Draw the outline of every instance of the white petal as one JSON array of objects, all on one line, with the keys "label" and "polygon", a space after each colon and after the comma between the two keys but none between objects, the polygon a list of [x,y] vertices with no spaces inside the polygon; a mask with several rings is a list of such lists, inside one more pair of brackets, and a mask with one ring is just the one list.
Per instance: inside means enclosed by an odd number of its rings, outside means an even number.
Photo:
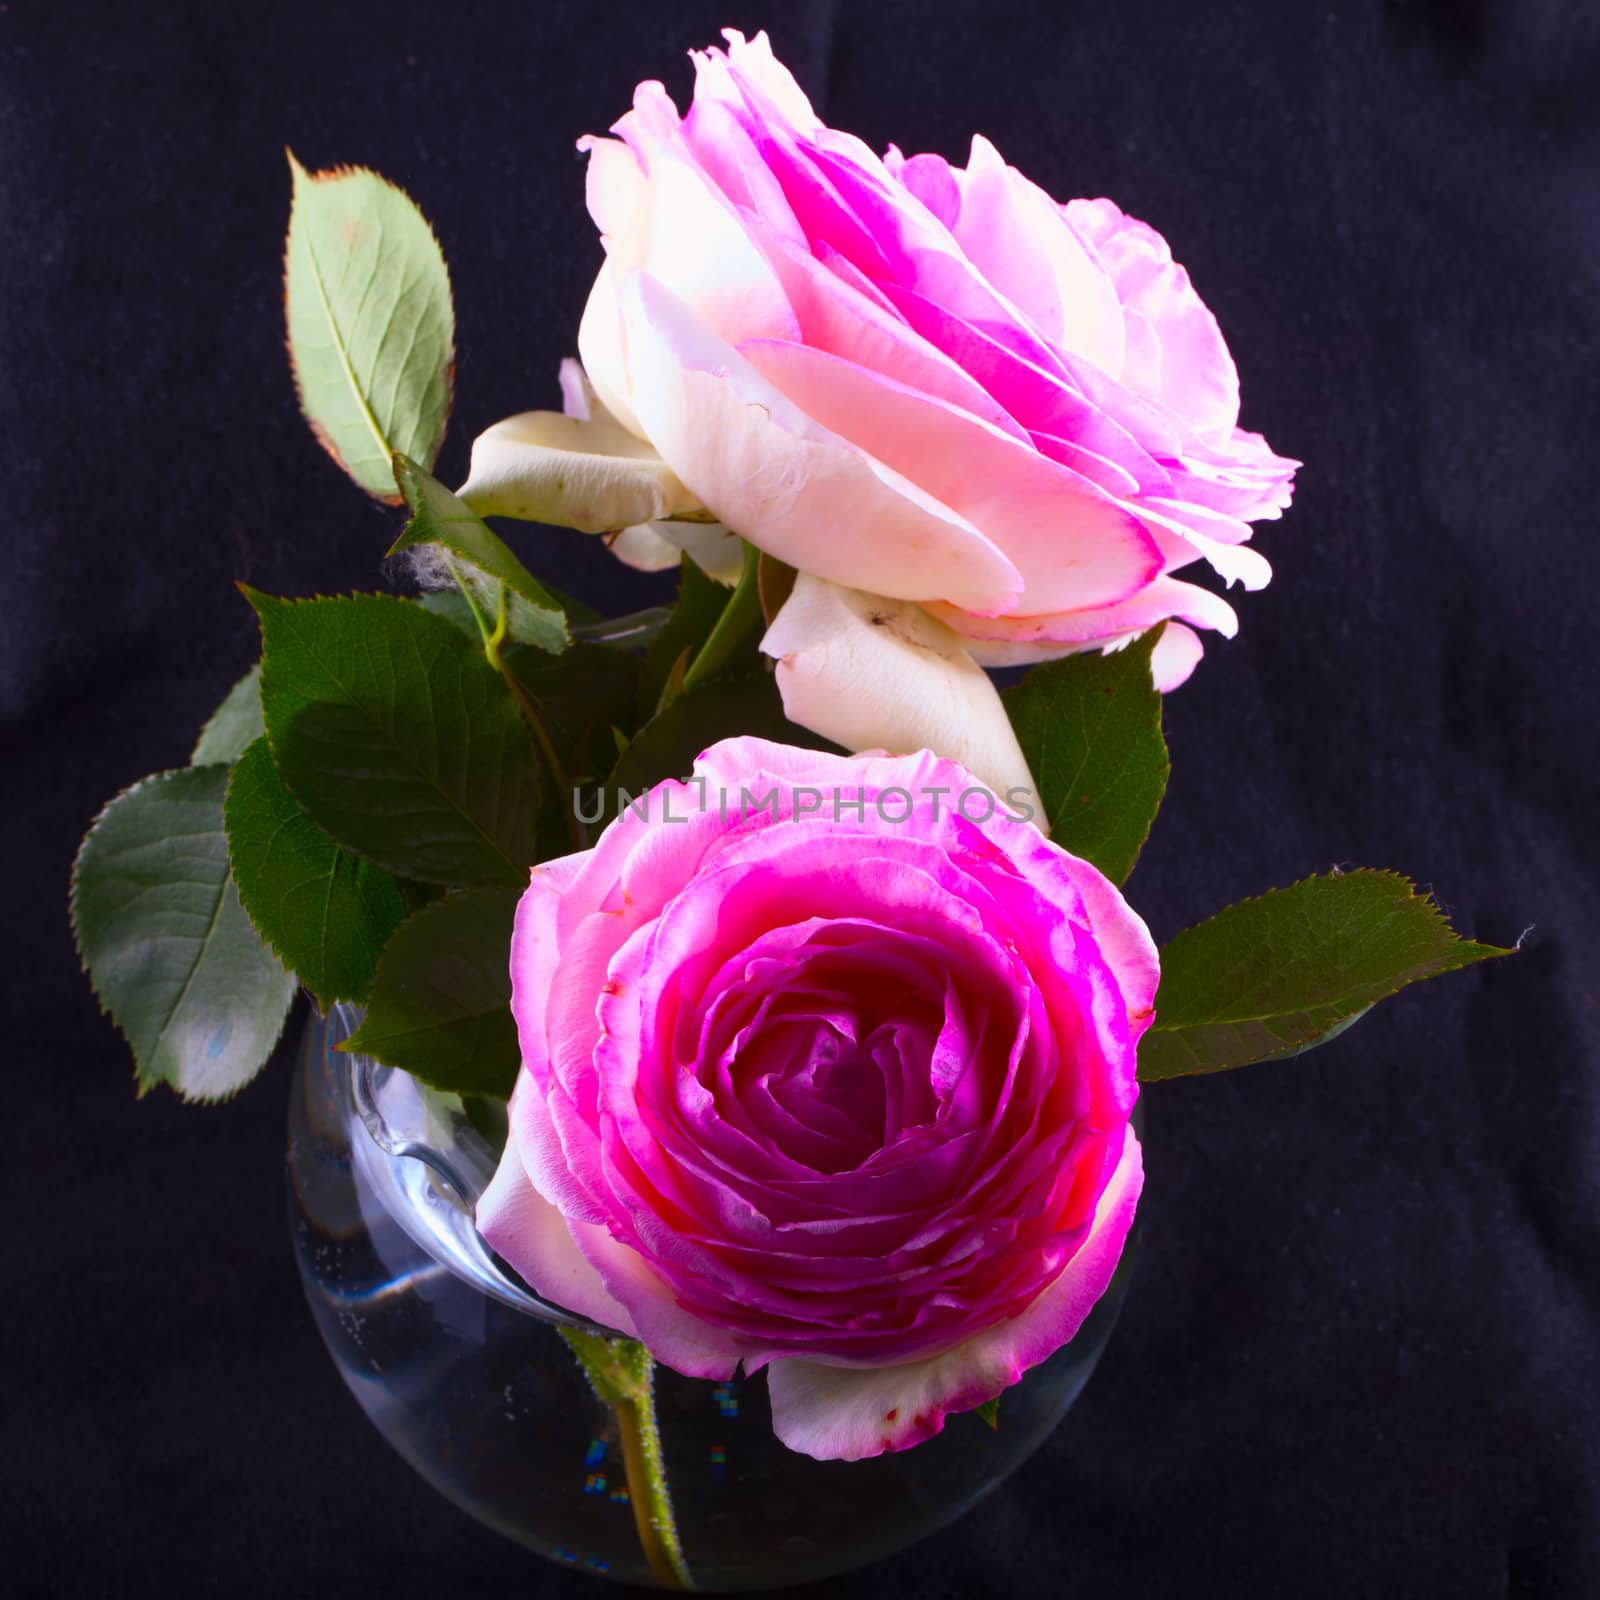
[{"label": "white petal", "polygon": [[1169,622],[1152,655],[1152,675],[1156,689],[1163,693],[1178,687],[1189,678],[1204,652],[1202,642],[1192,629],[1179,622]]},{"label": "white petal", "polygon": [[651,522],[628,527],[606,537],[606,543],[611,552],[625,564],[641,572],[658,572],[673,569],[681,563],[682,551],[662,535],[662,531],[671,524]]},{"label": "white petal", "polygon": [[526,412],[498,422],[473,443],[469,479],[458,493],[480,516],[499,515],[575,528],[587,532],[606,532],[698,509],[698,502],[650,447],[606,414],[589,421],[552,412]]},{"label": "white petal", "polygon": [[635,153],[622,140],[595,136],[586,136],[577,142],[577,149],[587,156],[586,199],[589,212],[602,235],[622,250],[632,253],[636,248],[633,236],[642,223],[647,199],[647,179]]},{"label": "white petal", "polygon": [[727,585],[737,582],[742,568],[742,547],[738,537],[720,523],[678,520],[647,523],[625,529],[608,540],[611,552],[628,565],[642,571],[662,571],[677,567],[685,553],[709,576]]},{"label": "white petal", "polygon": [[618,269],[609,256],[599,270],[579,322],[578,345],[581,363],[597,395],[614,418],[636,437],[645,437],[628,400],[629,388],[621,314],[616,291]]},{"label": "white petal", "polygon": [[973,661],[959,637],[917,605],[847,589],[803,573],[762,641],[762,650],[778,660],[777,679],[788,718],[854,751],[880,750],[906,755],[926,749],[960,763],[1003,798],[1020,789],[1037,808],[1033,779],[992,680]]}]

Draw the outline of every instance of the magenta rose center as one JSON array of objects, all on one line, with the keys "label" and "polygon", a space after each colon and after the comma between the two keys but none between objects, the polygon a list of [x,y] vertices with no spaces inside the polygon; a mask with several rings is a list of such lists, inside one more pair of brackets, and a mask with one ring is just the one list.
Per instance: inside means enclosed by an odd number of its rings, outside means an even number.
[{"label": "magenta rose center", "polygon": [[943,996],[931,993],[924,974],[906,974],[888,950],[870,945],[852,951],[827,951],[793,965],[781,990],[766,989],[755,974],[724,992],[712,1022],[699,1077],[713,1093],[719,1116],[747,1128],[777,1154],[819,1173],[833,1174],[858,1168],[907,1132],[934,1122],[942,1102],[933,1085],[933,1060],[947,1028]]}]

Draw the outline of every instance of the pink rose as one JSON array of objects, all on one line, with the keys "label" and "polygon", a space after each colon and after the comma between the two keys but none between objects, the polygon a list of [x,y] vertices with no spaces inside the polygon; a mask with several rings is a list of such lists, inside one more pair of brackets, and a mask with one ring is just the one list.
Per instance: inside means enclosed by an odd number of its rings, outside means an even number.
[{"label": "pink rose", "polygon": [[[949,664],[1003,665],[1114,645],[1171,618],[1155,659],[1160,687],[1181,683],[1201,654],[1195,626],[1233,634],[1237,617],[1220,595],[1174,575],[1202,560],[1229,584],[1265,585],[1271,569],[1247,544],[1252,521],[1281,515],[1296,467],[1238,426],[1239,378],[1217,324],[1159,234],[1103,198],[1059,204],[976,137],[965,169],[932,154],[880,157],[855,137],[826,127],[767,43],[729,31],[729,49],[697,53],[693,104],[682,117],[659,82],[642,83],[614,138],[589,138],[589,205],[608,252],[583,317],[578,346],[608,427],[668,478],[607,515],[653,525],[626,541],[633,560],[669,555],[692,524],[668,519],[704,513],[810,576],[769,642],[792,717],[838,739],[863,647],[854,635],[884,609],[815,593],[817,581],[924,608],[940,625],[932,647],[920,618],[905,624],[915,641],[870,669],[886,722],[873,741],[911,750],[900,706],[938,717]],[[574,474],[533,412],[486,435],[464,492],[480,509],[594,527],[593,507],[571,505]],[[639,482],[638,460],[610,462],[618,481]]]},{"label": "pink rose", "polygon": [[960,766],[931,757],[835,757],[740,737],[703,753],[692,782],[664,782],[611,825],[594,849],[535,868],[517,918],[510,965],[523,1060],[504,1159],[478,1210],[480,1231],[540,1294],[639,1339],[675,1370],[717,1380],[767,1367],[776,1432],[790,1447],[819,1457],[852,1459],[910,1446],[940,1431],[945,1415],[984,1404],[1071,1338],[1112,1277],[1143,1181],[1139,1144],[1131,1128],[1137,1042],[1151,1018],[1158,958],[1145,926],[1103,876],[1010,814]]}]

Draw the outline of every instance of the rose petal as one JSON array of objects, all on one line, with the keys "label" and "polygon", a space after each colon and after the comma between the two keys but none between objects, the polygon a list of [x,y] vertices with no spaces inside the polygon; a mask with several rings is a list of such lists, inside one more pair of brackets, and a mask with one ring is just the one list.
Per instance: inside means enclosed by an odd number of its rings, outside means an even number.
[{"label": "rose petal", "polygon": [[1227,600],[1200,586],[1169,577],[1160,577],[1123,605],[1025,616],[979,618],[944,605],[929,605],[926,609],[963,637],[973,658],[985,667],[1014,665],[1054,658],[1081,648],[1118,642],[1173,617],[1233,637],[1237,630],[1237,617]]},{"label": "rose petal", "polygon": [[927,748],[958,762],[1003,797],[1017,789],[1032,797],[1034,782],[994,685],[950,630],[919,607],[843,588],[802,573],[762,642],[763,651],[778,660],[777,681],[788,717],[850,749],[910,754]]},{"label": "rose petal", "polygon": [[727,585],[736,583],[742,569],[742,545],[739,538],[718,522],[679,519],[642,524],[621,530],[606,542],[614,555],[637,570],[652,572],[677,568],[686,553],[707,575]]},{"label": "rose petal", "polygon": [[1163,569],[1160,549],[1138,520],[1086,478],[969,412],[837,356],[786,341],[752,340],[741,346],[741,354],[807,415],[852,442],[959,513],[1005,551],[1022,576],[1028,608],[1047,611],[1066,606],[1112,605],[1133,597]]},{"label": "rose petal", "polygon": [[1028,435],[988,391],[946,354],[914,331],[898,312],[813,255],[790,247],[775,246],[774,262],[795,307],[804,345],[845,359],[968,412],[1026,444]]},{"label": "rose petal", "polygon": [[751,337],[795,337],[799,328],[778,276],[748,230],[747,221],[696,161],[679,123],[676,109],[659,84],[641,84],[635,96],[635,111],[616,125],[643,160],[647,180],[642,191],[643,210],[625,231],[607,236],[607,257],[621,277],[640,268],[692,308],[696,317],[732,344]]},{"label": "rose petal", "polygon": [[624,244],[645,215],[647,178],[635,153],[620,139],[586,136],[577,142],[578,151],[587,154],[586,201],[589,212],[604,239],[614,239]]},{"label": "rose petal", "polygon": [[1063,438],[1115,464],[1134,479],[1141,493],[1159,493],[1171,488],[1170,474],[1151,454],[1146,444],[1095,407],[1065,373],[1052,368],[1048,352],[1042,349],[1019,350],[999,336],[1002,331],[990,323],[968,321],[920,292],[891,286],[888,297],[913,328],[972,375],[1024,426],[1048,437]]},{"label": "rose petal", "polygon": [[768,1368],[774,1430],[786,1446],[821,1460],[857,1460],[915,1445],[941,1431],[946,1415],[970,1410],[997,1397],[1074,1336],[1111,1281],[1131,1226],[1143,1180],[1140,1144],[1130,1128],[1118,1164],[1097,1205],[1090,1233],[1056,1278],[1021,1316],[987,1328],[946,1353],[923,1361],[861,1370],[790,1358],[775,1359]]},{"label": "rose petal", "polygon": [[531,868],[528,891],[521,897],[516,911],[509,958],[515,981],[512,1009],[521,1040],[524,1064],[543,1047],[548,1004],[561,952],[556,920],[565,896],[589,857],[586,851],[547,861]]},{"label": "rose petal", "polygon": [[[573,1230],[590,1225],[571,1223],[537,1191],[528,1176],[515,1139],[509,1139],[494,1177],[478,1200],[475,1223],[480,1234],[541,1297],[601,1325],[635,1337],[638,1333],[626,1308],[606,1291],[602,1278],[574,1243]],[[532,1092],[519,1086],[519,1094]]]},{"label": "rose petal", "polygon": [[748,41],[738,29],[726,28],[721,32],[728,45],[728,59],[737,72],[760,90],[766,99],[798,130],[803,132],[820,128],[821,124],[810,102],[788,69],[776,59],[766,32],[761,29]]},{"label": "rose petal", "polygon": [[[768,553],[821,577],[844,576],[900,598],[949,598],[976,611],[1003,611],[1021,589],[1016,568],[978,529],[904,478],[809,418],[663,286],[639,272],[627,282],[624,298],[635,411],[664,457],[722,522]],[[859,537],[838,538],[846,527],[860,530]]]},{"label": "rose petal", "polygon": [[969,259],[1031,319],[1045,339],[1085,358],[1114,378],[1123,367],[1123,314],[1111,276],[1070,226],[1057,205],[1043,190],[1005,163],[989,140],[975,135],[962,187],[961,209],[954,233]]},{"label": "rose petal", "polygon": [[468,480],[458,493],[480,516],[503,516],[602,533],[701,508],[698,502],[652,449],[608,416],[587,421],[558,413],[534,411],[504,419],[487,430],[473,444]]},{"label": "rose petal", "polygon": [[1169,622],[1152,654],[1151,666],[1154,685],[1158,692],[1165,693],[1178,687],[1187,680],[1203,655],[1203,643],[1193,630],[1179,622]]},{"label": "rose petal", "polygon": [[962,200],[959,178],[946,159],[936,154],[922,153],[905,159],[892,145],[886,163],[892,173],[948,228],[954,229],[959,216]]},{"label": "rose petal", "polygon": [[583,369],[605,407],[621,426],[641,440],[645,437],[628,399],[629,383],[624,347],[621,311],[617,296],[618,272],[608,257],[599,270],[581,316],[577,342]]},{"label": "rose petal", "polygon": [[[1271,566],[1259,552],[1234,539],[1248,538],[1251,530],[1245,524],[1198,507],[1146,500],[1125,502],[1126,508],[1143,522],[1162,550],[1169,570],[1175,570],[1198,555],[1203,557],[1217,574],[1229,584],[1240,581],[1247,590],[1259,590],[1271,579]],[[1158,504],[1169,507],[1165,510],[1156,509]]]},{"label": "rose petal", "polygon": [[[1150,330],[1158,349],[1146,382],[1135,385],[1183,418],[1199,434],[1225,434],[1236,424],[1239,407],[1239,376],[1215,317],[1194,290],[1185,269],[1174,261],[1167,241],[1154,228],[1124,214],[1111,200],[1071,200],[1064,209],[1068,223],[1088,240],[1109,273],[1121,304]],[[1135,375],[1125,368],[1122,380],[1133,384]]]}]

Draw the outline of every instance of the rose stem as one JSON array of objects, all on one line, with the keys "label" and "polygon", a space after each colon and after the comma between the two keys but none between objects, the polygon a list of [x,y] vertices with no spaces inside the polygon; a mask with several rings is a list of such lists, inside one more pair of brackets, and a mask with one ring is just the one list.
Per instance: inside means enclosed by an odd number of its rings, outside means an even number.
[{"label": "rose stem", "polygon": [[759,553],[754,546],[744,542],[741,573],[737,584],[712,630],[688,667],[683,680],[683,689],[686,693],[709,679],[732,655],[761,615],[758,584]]},{"label": "rose stem", "polygon": [[665,1588],[679,1591],[693,1588],[681,1550],[666,1484],[664,1462],[654,1414],[653,1393],[647,1392],[643,1404],[628,1400],[618,1402],[613,1408],[620,1430],[626,1478],[641,1546],[653,1574]]},{"label": "rose stem", "polygon": [[695,1586],[684,1559],[667,1486],[664,1456],[656,1423],[653,1388],[654,1362],[643,1345],[631,1339],[606,1337],[574,1328],[559,1328],[561,1336],[577,1358],[599,1400],[610,1407],[618,1424],[630,1501],[642,1550],[653,1576],[665,1589],[692,1590]]},{"label": "rose stem", "polygon": [[552,776],[557,793],[566,809],[569,840],[574,851],[582,850],[587,843],[575,810],[567,802],[571,788],[565,769],[556,752],[537,707],[504,658],[502,648],[508,633],[507,587],[503,581],[499,583],[497,617],[491,627],[463,576],[453,563],[447,564],[479,627],[487,660],[506,683],[532,733]]}]

